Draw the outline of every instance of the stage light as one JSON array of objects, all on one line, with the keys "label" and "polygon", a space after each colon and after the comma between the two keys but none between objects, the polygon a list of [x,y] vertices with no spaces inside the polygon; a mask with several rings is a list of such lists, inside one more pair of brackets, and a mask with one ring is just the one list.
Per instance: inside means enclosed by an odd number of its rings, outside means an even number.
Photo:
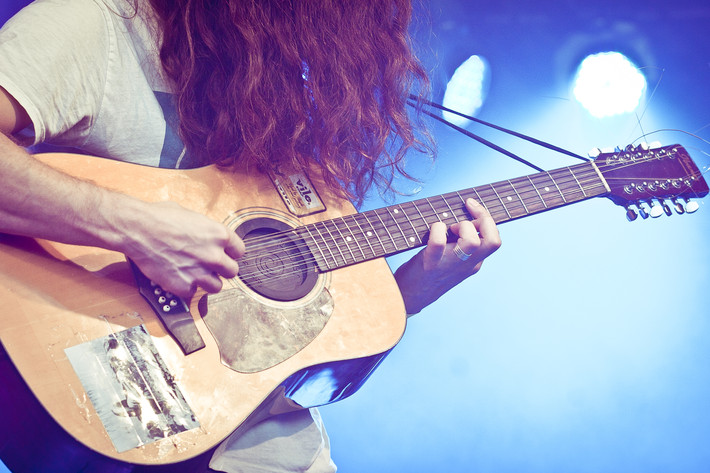
[{"label": "stage light", "polygon": [[[443,100],[443,106],[473,116],[480,109],[483,104],[488,83],[489,68],[485,60],[480,56],[472,55],[456,69],[447,85]],[[443,115],[445,119],[454,124],[464,127],[468,122],[465,118],[444,111]]]},{"label": "stage light", "polygon": [[573,93],[577,101],[594,116],[599,118],[629,113],[637,108],[646,89],[647,83],[645,77],[635,65],[625,56],[618,52],[605,52],[587,56],[579,66],[575,78]]}]

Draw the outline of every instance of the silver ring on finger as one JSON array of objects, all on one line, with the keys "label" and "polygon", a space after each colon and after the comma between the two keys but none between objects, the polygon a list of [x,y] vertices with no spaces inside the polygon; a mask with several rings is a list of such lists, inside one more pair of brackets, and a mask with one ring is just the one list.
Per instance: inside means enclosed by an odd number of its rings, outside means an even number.
[{"label": "silver ring on finger", "polygon": [[472,256],[471,255],[465,252],[459,247],[458,243],[454,246],[453,251],[453,252],[461,261],[465,261]]}]

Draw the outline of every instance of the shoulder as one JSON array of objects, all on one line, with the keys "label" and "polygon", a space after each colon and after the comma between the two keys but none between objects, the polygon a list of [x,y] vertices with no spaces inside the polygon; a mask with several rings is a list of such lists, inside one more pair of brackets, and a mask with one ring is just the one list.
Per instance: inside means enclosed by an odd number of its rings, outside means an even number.
[{"label": "shoulder", "polygon": [[45,41],[44,46],[52,48],[65,46],[69,43],[81,42],[85,37],[87,41],[93,41],[106,33],[107,17],[107,8],[102,2],[93,0],[37,0],[21,10],[6,23],[0,32],[0,42],[15,41]]}]

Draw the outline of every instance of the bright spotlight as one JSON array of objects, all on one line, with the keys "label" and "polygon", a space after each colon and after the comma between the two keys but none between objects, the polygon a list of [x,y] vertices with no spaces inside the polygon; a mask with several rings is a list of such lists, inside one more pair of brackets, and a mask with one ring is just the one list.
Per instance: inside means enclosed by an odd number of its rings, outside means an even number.
[{"label": "bright spotlight", "polygon": [[[488,67],[484,59],[474,54],[461,64],[455,71],[447,85],[442,104],[446,107],[468,115],[473,116],[481,107],[485,98],[485,89],[487,85]],[[443,112],[444,118],[451,123],[461,126],[465,126],[469,121],[457,115],[447,112]]]},{"label": "bright spotlight", "polygon": [[645,77],[633,63],[625,56],[618,52],[605,52],[587,56],[582,62],[577,70],[573,92],[577,101],[594,116],[599,118],[633,112],[637,108],[647,85]]}]

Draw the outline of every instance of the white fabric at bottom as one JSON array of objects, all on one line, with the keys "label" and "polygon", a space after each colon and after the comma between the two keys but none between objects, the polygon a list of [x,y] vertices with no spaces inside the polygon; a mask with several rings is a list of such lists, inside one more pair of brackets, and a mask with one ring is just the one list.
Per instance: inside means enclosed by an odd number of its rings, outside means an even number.
[{"label": "white fabric at bottom", "polygon": [[241,435],[234,434],[226,439],[215,452],[210,463],[210,468],[228,473],[292,473],[296,472],[313,473],[334,473],[337,469],[330,456],[330,443],[318,409],[305,409],[296,412],[280,415],[264,420]]}]

